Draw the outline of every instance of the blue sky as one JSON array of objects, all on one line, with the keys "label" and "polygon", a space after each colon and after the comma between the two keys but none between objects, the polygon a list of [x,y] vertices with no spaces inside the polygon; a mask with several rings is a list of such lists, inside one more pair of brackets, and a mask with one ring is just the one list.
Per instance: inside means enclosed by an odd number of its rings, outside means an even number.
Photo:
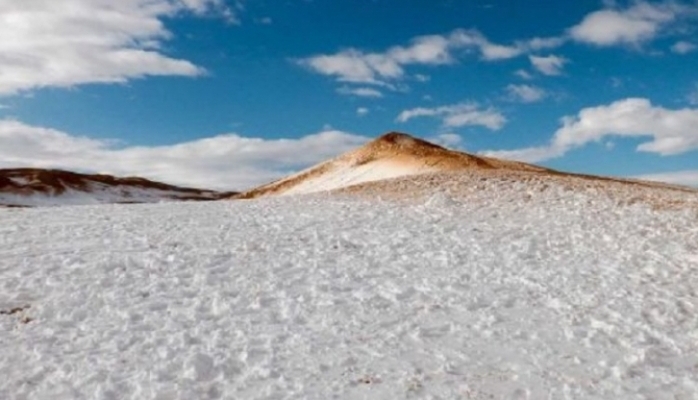
[{"label": "blue sky", "polygon": [[36,166],[141,176],[178,184],[226,189],[241,189],[273,179],[353,148],[385,132],[397,129],[466,151],[522,160],[573,172],[621,176],[638,176],[698,186],[698,1],[546,1],[364,0],[244,0],[120,0],[50,0],[0,1],[0,167]]}]

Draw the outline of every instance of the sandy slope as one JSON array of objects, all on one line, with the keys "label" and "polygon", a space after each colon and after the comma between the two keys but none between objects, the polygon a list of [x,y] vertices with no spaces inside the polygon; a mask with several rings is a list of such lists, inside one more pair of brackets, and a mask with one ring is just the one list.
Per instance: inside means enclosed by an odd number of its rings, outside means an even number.
[{"label": "sandy slope", "polygon": [[503,191],[512,191],[517,194],[521,206],[527,206],[539,193],[576,193],[608,199],[621,207],[636,204],[643,204],[657,210],[679,209],[698,210],[698,190],[686,187],[650,182],[567,174],[533,174],[521,171],[491,170],[475,170],[469,171],[437,172],[358,184],[337,189],[328,193],[335,195],[349,195],[369,199],[379,199],[406,202],[422,201],[432,197],[436,193],[445,193],[450,197],[465,201],[482,200],[482,191],[486,189],[496,187]]},{"label": "sandy slope", "polygon": [[135,203],[154,202],[170,200],[213,200],[228,196],[232,193],[220,193],[213,191],[179,187],[136,177],[119,178],[108,175],[89,175],[60,170],[32,169],[0,169],[0,206],[44,206],[119,203]]},{"label": "sandy slope", "polygon": [[435,193],[446,190],[451,197],[470,198],[489,183],[514,187],[521,195],[522,202],[530,199],[533,192],[543,192],[552,188],[563,188],[567,191],[578,191],[611,198],[621,205],[642,202],[656,208],[698,208],[698,190],[691,188],[652,182],[560,172],[528,164],[477,156],[462,152],[452,151],[405,134],[393,132],[385,135],[360,148],[283,179],[254,189],[235,197],[249,198],[322,192],[357,195],[369,198],[398,199],[406,200],[429,197]]},{"label": "sandy slope", "polygon": [[505,170],[541,173],[549,170],[533,165],[478,156],[460,152],[452,151],[406,134],[391,132],[373,141],[362,147],[288,177],[254,189],[242,194],[241,198],[251,198],[274,195],[304,194],[332,190],[358,184],[405,176],[410,176],[434,172],[469,170]]}]

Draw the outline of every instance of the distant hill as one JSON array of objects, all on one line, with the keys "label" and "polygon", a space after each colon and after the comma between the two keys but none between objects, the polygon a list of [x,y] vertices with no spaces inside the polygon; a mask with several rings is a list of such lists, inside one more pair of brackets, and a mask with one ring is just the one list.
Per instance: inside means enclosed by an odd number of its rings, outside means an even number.
[{"label": "distant hill", "polygon": [[54,169],[19,168],[21,169],[0,169],[0,206],[16,206],[20,207],[126,203],[148,203],[166,201],[210,201],[232,196],[235,192],[221,192],[175,186],[136,177],[126,177],[122,178],[98,174],[90,175]]}]

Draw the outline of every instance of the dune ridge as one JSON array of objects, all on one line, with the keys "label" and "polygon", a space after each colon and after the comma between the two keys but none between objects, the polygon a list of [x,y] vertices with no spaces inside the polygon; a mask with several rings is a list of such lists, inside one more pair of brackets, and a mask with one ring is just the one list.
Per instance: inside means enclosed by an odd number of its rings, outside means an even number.
[{"label": "dune ridge", "polygon": [[454,182],[460,182],[460,191],[465,191],[481,178],[486,179],[497,177],[515,182],[545,182],[576,187],[588,186],[593,181],[597,185],[639,187],[682,192],[697,193],[694,189],[673,185],[635,180],[563,172],[521,162],[497,159],[451,150],[404,133],[390,132],[357,149],[348,152],[292,175],[234,196],[236,198],[249,199],[261,197],[316,193],[321,192],[344,193],[382,194],[392,196],[399,190],[405,195],[434,185],[425,182],[438,182],[442,186],[453,186]]}]

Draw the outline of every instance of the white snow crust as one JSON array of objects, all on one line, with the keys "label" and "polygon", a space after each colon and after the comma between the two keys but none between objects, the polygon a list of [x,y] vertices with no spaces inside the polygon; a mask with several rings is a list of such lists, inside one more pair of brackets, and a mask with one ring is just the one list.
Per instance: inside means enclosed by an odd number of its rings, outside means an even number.
[{"label": "white snow crust", "polygon": [[88,189],[83,191],[68,189],[60,194],[35,193],[30,195],[21,195],[9,193],[0,193],[0,204],[29,207],[80,205],[88,205],[122,203],[148,203],[174,201],[189,194],[175,191],[157,189],[122,186],[111,186],[98,183],[91,183]]},{"label": "white snow crust", "polygon": [[16,184],[21,185],[25,185],[30,183],[30,181],[28,178],[19,176],[21,177],[9,177],[10,180]]},{"label": "white snow crust", "polygon": [[[383,159],[369,162],[358,166],[348,162],[342,161],[334,161],[330,170],[324,173],[308,177],[298,184],[293,186],[282,192],[282,195],[290,195],[307,194],[332,190],[368,182],[372,182],[406,176],[413,175],[424,174],[435,171],[436,169],[421,165],[405,163],[401,163],[390,159]],[[290,180],[306,172],[307,170],[291,176],[284,180]]]},{"label": "white snow crust", "polygon": [[0,399],[403,399],[698,399],[698,216],[694,210],[656,211],[642,204],[620,207],[608,198],[554,189],[536,194],[532,202],[521,202],[521,191],[484,191],[468,201],[439,192],[426,201],[393,203],[314,195],[231,202],[85,206],[48,209],[0,209],[0,310],[23,309],[0,315]]}]

